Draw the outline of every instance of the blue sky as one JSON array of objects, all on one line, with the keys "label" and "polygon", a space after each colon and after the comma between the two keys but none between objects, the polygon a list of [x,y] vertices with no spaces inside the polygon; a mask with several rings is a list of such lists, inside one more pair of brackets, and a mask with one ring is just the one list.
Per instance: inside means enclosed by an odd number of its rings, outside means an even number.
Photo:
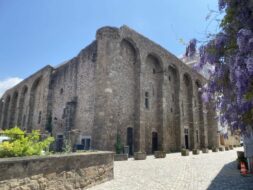
[{"label": "blue sky", "polygon": [[192,38],[204,39],[206,32],[214,32],[218,29],[216,23],[209,25],[209,21],[204,20],[210,10],[217,10],[217,0],[21,0],[0,0],[0,94],[1,92],[1,82],[11,79],[24,79],[47,64],[54,66],[75,56],[83,48],[95,39],[95,33],[98,28],[106,25],[119,27],[124,24],[130,27],[161,45],[177,56],[184,54],[185,46],[178,41],[181,37],[186,42]]}]

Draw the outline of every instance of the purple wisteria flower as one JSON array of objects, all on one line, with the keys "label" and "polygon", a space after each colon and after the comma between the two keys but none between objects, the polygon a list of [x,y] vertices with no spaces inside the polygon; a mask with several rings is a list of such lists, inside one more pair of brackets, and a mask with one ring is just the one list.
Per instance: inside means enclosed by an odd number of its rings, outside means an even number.
[{"label": "purple wisteria flower", "polygon": [[225,9],[225,15],[223,20],[221,23],[221,31],[213,38],[199,48],[200,61],[198,67],[202,69],[205,64],[211,64],[214,68],[210,74],[210,80],[207,87],[203,88],[202,93],[202,97],[204,102],[210,101],[210,99],[215,98],[217,107],[220,111],[220,120],[222,124],[228,124],[232,130],[239,130],[244,133],[245,127],[249,125],[253,125],[253,116],[252,112],[253,108],[253,97],[252,99],[253,91],[252,87],[253,81],[253,5],[251,0],[219,0],[219,10]]},{"label": "purple wisteria flower", "polygon": [[186,47],[186,51],[185,55],[186,57],[190,57],[194,56],[196,52],[196,48],[197,40],[195,39],[191,39],[193,40],[190,40],[189,45]]},{"label": "purple wisteria flower", "polygon": [[246,66],[248,71],[250,75],[253,75],[253,57],[249,57],[246,61]]},{"label": "purple wisteria flower", "polygon": [[253,36],[252,31],[247,29],[240,29],[237,35],[237,44],[240,52],[244,53],[250,50],[251,50],[249,46],[249,41]]}]

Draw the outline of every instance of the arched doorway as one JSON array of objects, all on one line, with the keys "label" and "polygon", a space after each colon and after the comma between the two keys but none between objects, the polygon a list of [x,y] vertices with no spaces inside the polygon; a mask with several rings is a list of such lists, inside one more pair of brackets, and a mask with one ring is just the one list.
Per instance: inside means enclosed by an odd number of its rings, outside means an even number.
[{"label": "arched doorway", "polygon": [[127,144],[129,147],[129,155],[133,155],[134,150],[132,149],[134,149],[133,145],[134,141],[133,134],[133,128],[129,127],[128,129],[127,127]]},{"label": "arched doorway", "polygon": [[153,152],[158,150],[158,136],[157,132],[152,132],[152,153],[155,153]]},{"label": "arched doorway", "polygon": [[189,130],[188,129],[184,129],[184,133],[185,147],[187,149],[189,149]]}]

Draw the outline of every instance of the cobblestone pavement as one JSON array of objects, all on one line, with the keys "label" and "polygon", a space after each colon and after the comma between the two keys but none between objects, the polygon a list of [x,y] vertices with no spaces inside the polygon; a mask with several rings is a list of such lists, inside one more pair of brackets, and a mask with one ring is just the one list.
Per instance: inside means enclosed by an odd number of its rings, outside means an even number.
[{"label": "cobblestone pavement", "polygon": [[242,148],[236,148],[236,149],[228,151],[214,153],[209,151],[209,154],[191,155],[183,158],[179,153],[175,153],[167,154],[165,159],[156,159],[152,156],[148,156],[146,160],[138,161],[131,159],[127,161],[120,161],[114,162],[114,180],[98,185],[89,189],[90,190],[173,190],[206,190],[204,189],[213,190],[244,190],[253,189],[253,176],[247,177],[241,176],[239,170],[237,170],[237,164],[235,160],[237,156],[235,151],[242,150]]}]

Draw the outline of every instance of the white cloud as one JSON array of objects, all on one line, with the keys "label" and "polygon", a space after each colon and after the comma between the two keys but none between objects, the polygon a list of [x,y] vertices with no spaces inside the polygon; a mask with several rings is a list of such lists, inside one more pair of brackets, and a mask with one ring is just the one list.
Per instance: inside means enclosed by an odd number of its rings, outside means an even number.
[{"label": "white cloud", "polygon": [[22,79],[18,77],[11,77],[9,78],[5,78],[7,79],[0,80],[0,97],[2,97],[3,93],[10,88],[14,86],[23,80],[24,79]]}]

